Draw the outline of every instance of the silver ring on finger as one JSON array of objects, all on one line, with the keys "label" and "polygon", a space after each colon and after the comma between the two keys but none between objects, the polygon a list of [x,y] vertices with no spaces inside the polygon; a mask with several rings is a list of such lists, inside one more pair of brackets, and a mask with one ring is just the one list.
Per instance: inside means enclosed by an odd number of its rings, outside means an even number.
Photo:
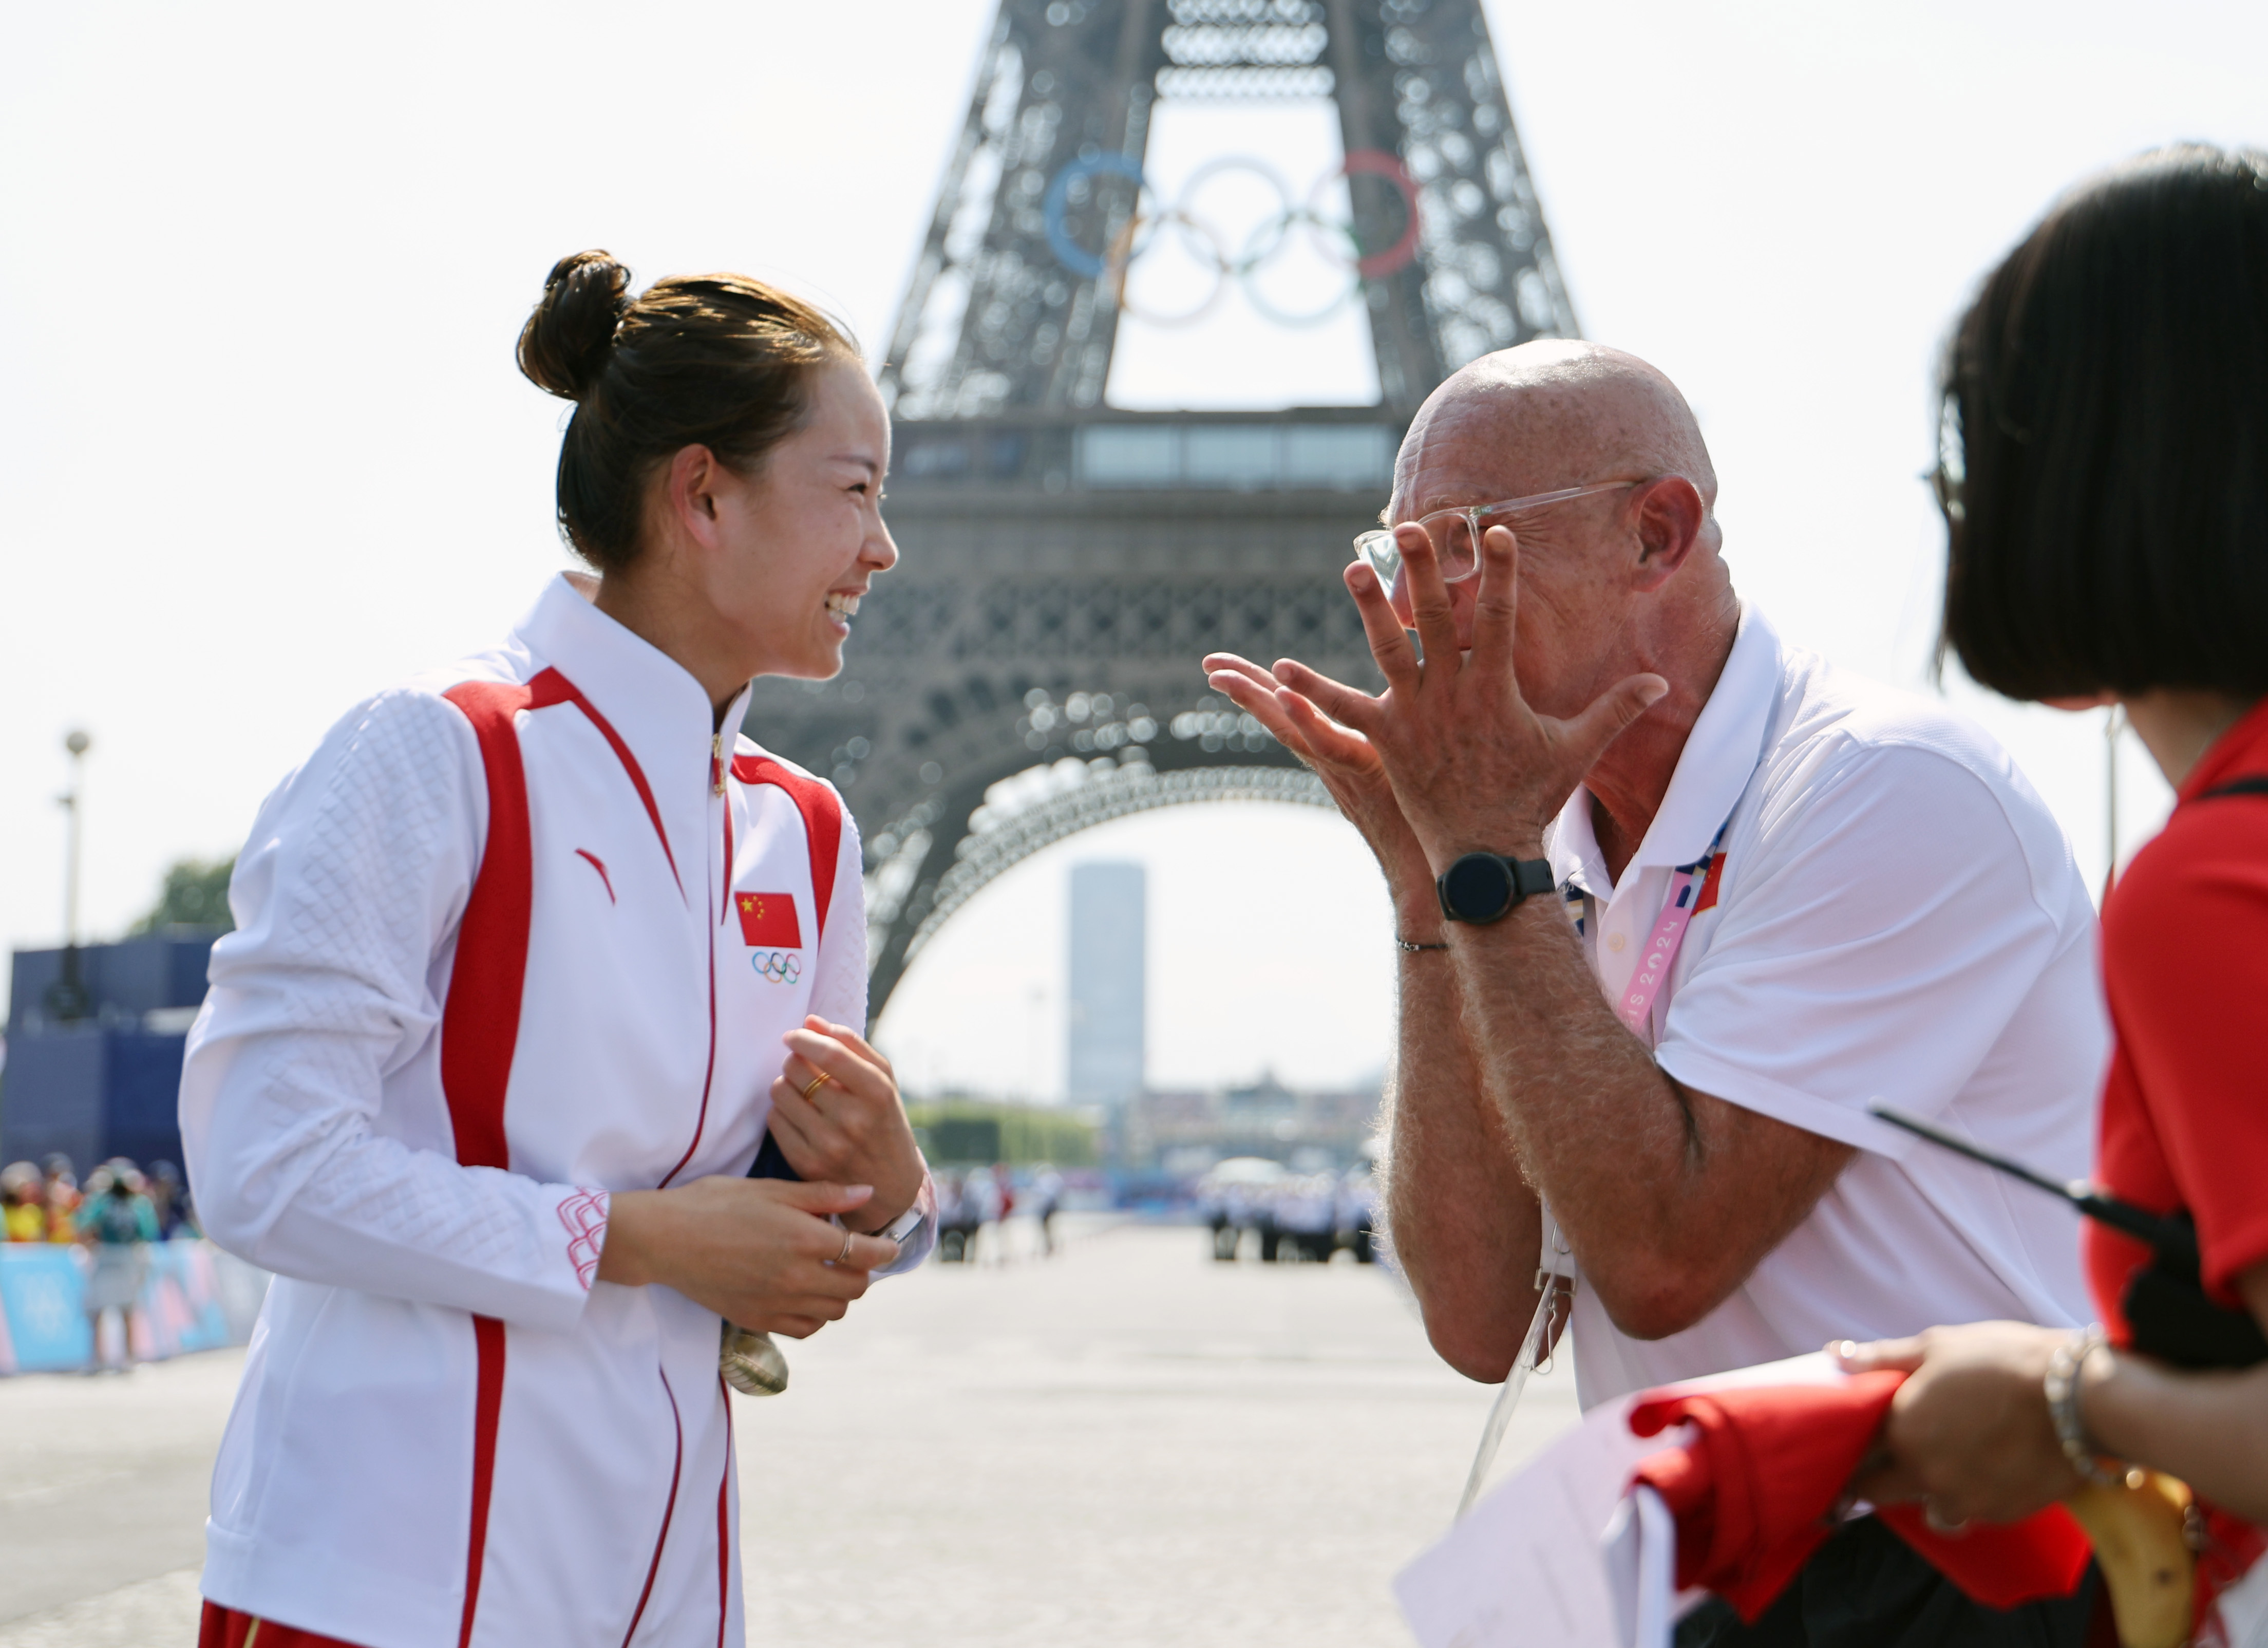
[{"label": "silver ring on finger", "polygon": [[839,1266],[846,1261],[850,1253],[854,1238],[852,1234],[846,1230],[843,1249],[833,1262]]}]

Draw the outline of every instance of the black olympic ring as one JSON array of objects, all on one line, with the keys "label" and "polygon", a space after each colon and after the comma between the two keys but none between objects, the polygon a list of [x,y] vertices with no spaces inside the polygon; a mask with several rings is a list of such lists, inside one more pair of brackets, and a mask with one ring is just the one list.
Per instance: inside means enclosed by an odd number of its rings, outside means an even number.
[{"label": "black olympic ring", "polygon": [[[1228,156],[1208,161],[1184,181],[1179,202],[1145,215],[1139,205],[1144,194],[1156,196],[1139,165],[1123,155],[1108,153],[1072,161],[1059,170],[1047,189],[1043,203],[1046,237],[1059,262],[1076,275],[1108,281],[1114,301],[1128,313],[1156,325],[1176,326],[1194,322],[1215,307],[1232,279],[1241,283],[1249,300],[1265,317],[1287,327],[1314,326],[1331,315],[1366,283],[1394,274],[1415,260],[1420,231],[1418,188],[1397,158],[1380,150],[1359,150],[1317,179],[1302,204],[1293,204],[1290,191],[1272,168],[1256,158]],[[1199,304],[1177,314],[1145,314],[1126,301],[1127,271],[1168,224],[1197,262],[1211,265],[1216,284]],[[1261,292],[1251,275],[1280,250],[1294,225],[1304,227],[1324,255],[1349,270],[1349,285],[1321,309],[1296,315],[1277,309]],[[1276,216],[1259,224],[1232,258],[1216,229],[1192,212],[1187,203],[1211,178],[1229,169],[1250,172],[1273,186],[1283,206]],[[1407,222],[1399,238],[1389,247],[1366,255],[1351,223],[1331,220],[1320,211],[1317,199],[1339,177],[1377,176],[1392,183],[1403,197]],[[1136,208],[1100,256],[1071,237],[1064,218],[1072,185],[1096,174],[1120,177],[1137,185]]]},{"label": "black olympic ring", "polygon": [[799,982],[800,975],[800,957],[791,952],[757,950],[751,953],[752,965],[759,976],[770,982],[790,984]]}]

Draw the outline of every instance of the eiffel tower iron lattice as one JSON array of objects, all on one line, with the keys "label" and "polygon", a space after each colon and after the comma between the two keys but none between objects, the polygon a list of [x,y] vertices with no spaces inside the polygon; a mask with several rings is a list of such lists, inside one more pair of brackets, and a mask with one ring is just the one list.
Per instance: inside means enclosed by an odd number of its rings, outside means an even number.
[{"label": "eiffel tower iron lattice", "polygon": [[[1204,691],[1197,661],[1216,648],[1264,660],[1293,654],[1345,680],[1376,682],[1357,617],[1336,576],[1388,491],[1393,455],[1418,404],[1451,370],[1491,350],[1576,331],[1477,0],[1001,0],[880,377],[895,443],[887,514],[903,558],[865,601],[843,676],[829,683],[760,682],[747,721],[752,737],[835,780],[860,824],[866,855],[873,1010],[878,1015],[922,945],[986,883],[1035,851],[1087,826],[1159,806],[1231,798],[1329,804],[1319,784],[1254,722]],[[1377,359],[1378,404],[1270,411],[1129,412],[1104,403],[1131,261],[1164,228],[1200,226],[1158,197],[1142,170],[1153,117],[1167,100],[1329,100],[1338,116],[1349,223],[1291,201],[1271,232],[1339,248]],[[1224,281],[1249,271],[1255,242],[1215,254]]]}]

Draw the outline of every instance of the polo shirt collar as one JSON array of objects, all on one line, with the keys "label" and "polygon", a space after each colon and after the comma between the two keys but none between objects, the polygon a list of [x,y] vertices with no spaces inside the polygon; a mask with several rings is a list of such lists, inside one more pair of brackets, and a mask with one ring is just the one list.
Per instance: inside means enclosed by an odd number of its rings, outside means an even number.
[{"label": "polo shirt collar", "polygon": [[[1686,741],[1661,805],[1624,874],[1622,885],[1649,867],[1675,868],[1693,863],[1705,854],[1744,794],[1764,752],[1783,674],[1781,639],[1754,602],[1744,602],[1735,639],[1722,671]],[[1588,787],[1579,785],[1556,821],[1550,852],[1555,879],[1610,898],[1616,888],[1595,839]]]},{"label": "polo shirt collar", "polygon": [[[681,861],[705,838],[714,721],[711,702],[698,681],[678,662],[600,610],[563,573],[551,580],[517,629],[538,663],[554,666],[578,688],[621,736],[644,772]],[[723,725],[727,761],[748,699],[746,687],[728,708]]]}]

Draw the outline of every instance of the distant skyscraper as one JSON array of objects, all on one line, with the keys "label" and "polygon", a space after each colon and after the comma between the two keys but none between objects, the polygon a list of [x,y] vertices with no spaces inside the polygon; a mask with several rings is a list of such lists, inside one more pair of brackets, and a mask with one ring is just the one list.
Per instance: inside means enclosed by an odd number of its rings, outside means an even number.
[{"label": "distant skyscraper", "polygon": [[1135,863],[1092,862],[1073,866],[1071,877],[1068,1092],[1073,1103],[1116,1104],[1139,1093],[1145,1086],[1145,870]]}]

